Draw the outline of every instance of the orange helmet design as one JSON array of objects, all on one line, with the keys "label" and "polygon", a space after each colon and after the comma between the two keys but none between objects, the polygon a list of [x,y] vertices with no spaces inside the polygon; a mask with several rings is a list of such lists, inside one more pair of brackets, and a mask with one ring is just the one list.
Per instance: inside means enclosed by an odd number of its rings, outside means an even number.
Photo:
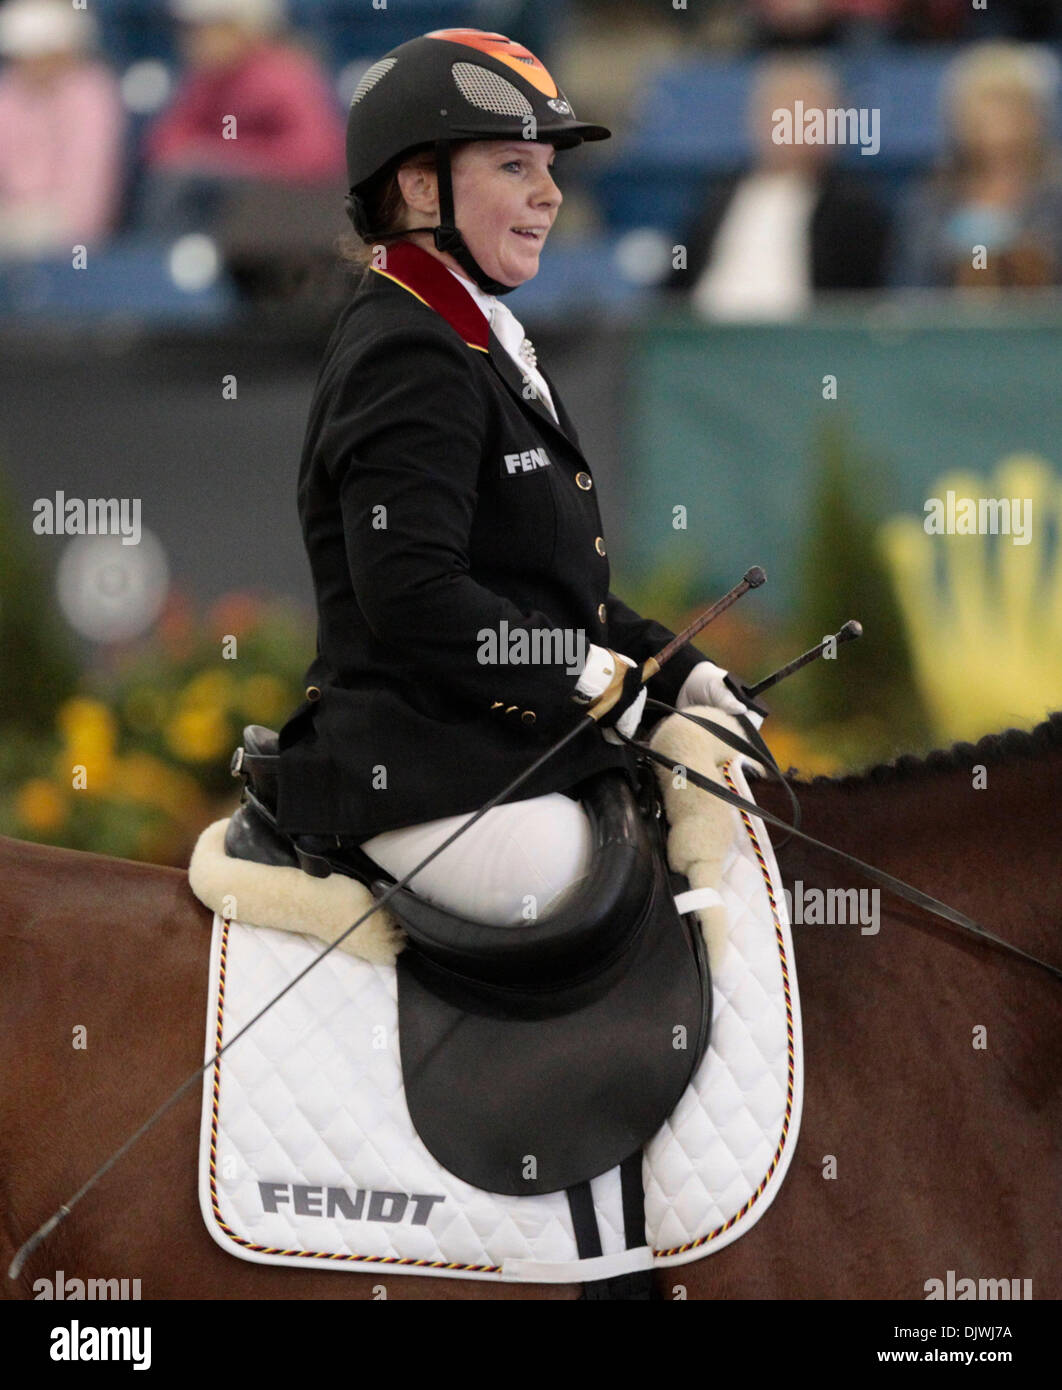
[{"label": "orange helmet design", "polygon": [[494,57],[511,67],[547,97],[556,99],[559,89],[543,63],[524,46],[500,34],[467,28],[430,31],[425,37],[462,43]]}]

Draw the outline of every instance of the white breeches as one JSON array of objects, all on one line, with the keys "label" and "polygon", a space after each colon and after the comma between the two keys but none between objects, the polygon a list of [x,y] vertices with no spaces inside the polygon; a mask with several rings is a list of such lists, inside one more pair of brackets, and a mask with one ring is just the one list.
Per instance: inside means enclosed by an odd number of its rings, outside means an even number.
[{"label": "white breeches", "polygon": [[[431,902],[476,921],[497,925],[525,926],[556,910],[591,869],[592,837],[590,821],[581,803],[557,792],[494,807],[406,885]],[[471,811],[385,832],[361,843],[363,851],[395,878],[400,878],[475,814]]]}]

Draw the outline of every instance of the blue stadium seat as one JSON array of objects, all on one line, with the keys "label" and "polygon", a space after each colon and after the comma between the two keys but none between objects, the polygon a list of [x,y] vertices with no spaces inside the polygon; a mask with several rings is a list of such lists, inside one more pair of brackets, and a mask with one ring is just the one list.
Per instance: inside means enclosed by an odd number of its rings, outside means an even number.
[{"label": "blue stadium seat", "polygon": [[744,118],[753,71],[753,62],[699,58],[663,66],[648,83],[635,110],[633,131],[587,175],[609,228],[619,230],[646,225],[675,230],[684,225],[695,208],[701,187],[708,176],[734,172],[746,164],[749,147]]},{"label": "blue stadium seat", "polygon": [[123,68],[140,59],[157,58],[171,64],[178,60],[174,29],[163,0],[93,0],[92,8],[99,22],[103,53],[116,67]]},{"label": "blue stadium seat", "polygon": [[524,324],[569,320],[573,313],[596,313],[631,309],[653,297],[654,290],[634,283],[624,275],[616,254],[621,238],[615,235],[589,237],[577,243],[558,242],[550,245],[544,254],[538,275],[515,291],[510,301],[513,310]]},{"label": "blue stadium seat", "polygon": [[697,59],[664,66],[647,87],[634,113],[634,132],[625,145],[626,153],[645,161],[655,161],[679,169],[684,168],[717,173],[735,170],[745,163],[750,148],[744,119],[755,66],[751,60]]},{"label": "blue stadium seat", "polygon": [[0,315],[67,322],[75,318],[166,323],[221,321],[231,316],[237,306],[237,293],[224,271],[209,285],[196,291],[179,288],[170,272],[170,244],[123,236],[104,250],[91,253],[88,270],[72,270],[69,257],[44,259],[32,262],[0,261]]},{"label": "blue stadium seat", "polygon": [[937,158],[943,136],[940,114],[940,95],[943,72],[955,52],[934,47],[872,50],[865,58],[854,57],[841,64],[845,106],[880,110],[881,150],[877,156],[862,156],[857,147],[845,146],[840,156],[846,165],[886,166],[891,169],[910,170],[927,167]]},{"label": "blue stadium seat", "polygon": [[642,227],[655,227],[667,232],[678,232],[696,214],[705,182],[702,167],[692,163],[681,168],[669,167],[658,161],[633,155],[623,155],[596,171],[586,171],[586,182],[608,228],[616,232]]}]

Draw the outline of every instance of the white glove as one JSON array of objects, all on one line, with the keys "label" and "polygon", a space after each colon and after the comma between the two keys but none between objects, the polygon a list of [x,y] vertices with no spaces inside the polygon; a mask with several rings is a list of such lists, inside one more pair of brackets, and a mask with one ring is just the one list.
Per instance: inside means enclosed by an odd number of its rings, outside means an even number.
[{"label": "white glove", "polygon": [[710,661],[704,659],[694,667],[684,682],[679,692],[676,706],[679,710],[692,706],[705,705],[733,715],[748,715],[759,728],[763,718],[752,711],[729,690],[723,681],[727,672]]},{"label": "white glove", "polygon": [[[584,666],[576,686],[577,691],[588,704],[596,699],[607,690],[615,674],[613,654],[610,650],[590,643]],[[643,713],[648,690],[643,688],[639,695],[612,728],[601,729],[603,737],[608,741],[617,744],[623,743],[620,734],[632,739],[635,735]],[[614,654],[629,667],[634,667],[637,663],[621,653]]]}]

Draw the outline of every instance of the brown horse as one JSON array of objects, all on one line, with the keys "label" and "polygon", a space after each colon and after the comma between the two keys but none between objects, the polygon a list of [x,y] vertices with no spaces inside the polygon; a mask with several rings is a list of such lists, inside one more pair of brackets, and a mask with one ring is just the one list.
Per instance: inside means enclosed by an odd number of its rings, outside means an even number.
[{"label": "brown horse", "polygon": [[[794,926],[806,1054],[805,1112],[792,1167],[773,1205],[749,1234],[709,1258],[656,1275],[660,1293],[698,1298],[925,1298],[931,1280],[1029,1280],[1035,1300],[1062,1297],[1057,1253],[1062,1244],[1062,992],[1057,980],[883,894],[877,934],[851,926]],[[184,872],[0,839],[4,1052],[0,1101],[3,1266],[25,1240],[201,1061],[211,914],[191,896]],[[1013,732],[852,778],[798,784],[806,831],[928,891],[1019,946],[1055,963],[1062,961],[1062,819],[1057,792],[1062,771],[1062,714],[1028,734]],[[35,1280],[64,1277],[139,1279],[144,1299],[283,1299],[388,1298],[483,1299],[574,1298],[579,1286],[499,1286],[377,1271],[354,1275],[252,1265],[227,1255],[206,1232],[195,1195],[200,1094],[195,1087],[98,1184],[29,1260],[18,1281],[1,1278],[6,1297],[33,1298]],[[858,876],[793,840],[779,856],[787,886],[858,888]],[[786,814],[777,786],[760,782],[753,793],[767,809]]]}]

